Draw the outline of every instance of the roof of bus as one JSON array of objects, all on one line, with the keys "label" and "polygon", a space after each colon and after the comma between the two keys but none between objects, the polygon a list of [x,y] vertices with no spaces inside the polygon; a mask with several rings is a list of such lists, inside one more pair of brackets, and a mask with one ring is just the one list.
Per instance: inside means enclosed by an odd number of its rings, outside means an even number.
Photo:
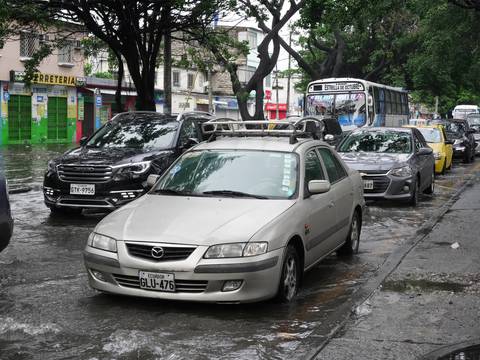
[{"label": "roof of bus", "polygon": [[478,106],[476,105],[458,105],[456,106],[455,106],[454,110],[457,109],[478,109]]},{"label": "roof of bus", "polygon": [[343,77],[345,78],[329,78],[321,79],[313,81],[308,84],[307,89],[312,85],[321,83],[330,82],[359,82],[366,85],[372,85],[383,88],[391,90],[399,91],[403,92],[408,93],[408,91],[402,88],[398,87],[394,87],[381,84],[372,82],[366,80],[355,78]]}]

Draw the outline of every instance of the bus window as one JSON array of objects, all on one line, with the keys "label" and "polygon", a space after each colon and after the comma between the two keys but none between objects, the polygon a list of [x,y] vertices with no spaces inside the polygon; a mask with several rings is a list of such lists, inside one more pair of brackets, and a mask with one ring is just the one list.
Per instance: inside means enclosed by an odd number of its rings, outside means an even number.
[{"label": "bus window", "polygon": [[391,114],[392,112],[391,94],[392,93],[388,90],[384,90],[385,94],[386,113],[387,114]]}]

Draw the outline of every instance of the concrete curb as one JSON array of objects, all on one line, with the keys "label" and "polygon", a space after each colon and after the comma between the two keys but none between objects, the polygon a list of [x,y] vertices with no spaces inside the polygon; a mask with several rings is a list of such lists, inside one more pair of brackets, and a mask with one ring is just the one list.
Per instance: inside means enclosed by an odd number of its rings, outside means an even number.
[{"label": "concrete curb", "polygon": [[463,192],[478,178],[479,171],[472,171],[472,178],[466,180],[464,184],[440,207],[436,213],[417,230],[417,235],[410,241],[401,247],[395,250],[386,260],[376,272],[376,275],[371,278],[354,293],[359,299],[352,304],[345,304],[335,311],[338,315],[339,322],[318,346],[306,355],[305,359],[314,359],[342,329],[350,319],[354,313],[356,308],[362,304],[370,298],[380,286],[386,278],[394,272],[405,257],[430,233],[433,228],[443,217],[455,203]]},{"label": "concrete curb", "polygon": [[33,189],[30,187],[21,187],[23,188],[19,188],[11,189],[9,191],[9,195],[25,193],[30,191]]}]

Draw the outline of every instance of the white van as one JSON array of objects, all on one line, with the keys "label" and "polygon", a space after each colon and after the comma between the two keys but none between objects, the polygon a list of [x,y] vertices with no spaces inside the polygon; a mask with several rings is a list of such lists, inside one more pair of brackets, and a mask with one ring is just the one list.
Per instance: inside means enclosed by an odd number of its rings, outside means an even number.
[{"label": "white van", "polygon": [[466,116],[471,113],[480,113],[480,108],[476,105],[457,105],[452,112],[452,115],[454,119],[466,119]]}]

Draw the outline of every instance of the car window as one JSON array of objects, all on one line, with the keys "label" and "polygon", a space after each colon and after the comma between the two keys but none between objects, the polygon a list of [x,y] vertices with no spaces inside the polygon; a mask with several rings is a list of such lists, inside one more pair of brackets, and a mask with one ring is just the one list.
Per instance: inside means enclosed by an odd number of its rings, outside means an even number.
[{"label": "car window", "polygon": [[410,131],[393,131],[386,129],[365,129],[351,132],[339,146],[339,152],[359,152],[394,153],[411,153],[413,147],[411,133]]},{"label": "car window", "polygon": [[307,152],[305,159],[305,184],[312,180],[325,180],[325,176],[322,168],[320,160],[315,150],[311,150]]},{"label": "car window", "polygon": [[421,140],[419,138],[415,132],[414,134],[414,142],[416,151],[417,151],[421,148],[423,147],[422,144]]},{"label": "car window", "polygon": [[428,143],[438,143],[442,142],[441,131],[437,128],[418,128],[418,129]]},{"label": "car window", "polygon": [[330,182],[335,183],[343,178],[347,175],[345,170],[341,164],[338,160],[332,153],[329,149],[323,148],[318,148],[321,158],[322,158],[326,168]]},{"label": "car window", "polygon": [[199,138],[195,122],[191,119],[188,119],[183,122],[179,137],[179,145],[181,146],[187,144],[188,140],[188,139],[193,138],[199,139]]}]

